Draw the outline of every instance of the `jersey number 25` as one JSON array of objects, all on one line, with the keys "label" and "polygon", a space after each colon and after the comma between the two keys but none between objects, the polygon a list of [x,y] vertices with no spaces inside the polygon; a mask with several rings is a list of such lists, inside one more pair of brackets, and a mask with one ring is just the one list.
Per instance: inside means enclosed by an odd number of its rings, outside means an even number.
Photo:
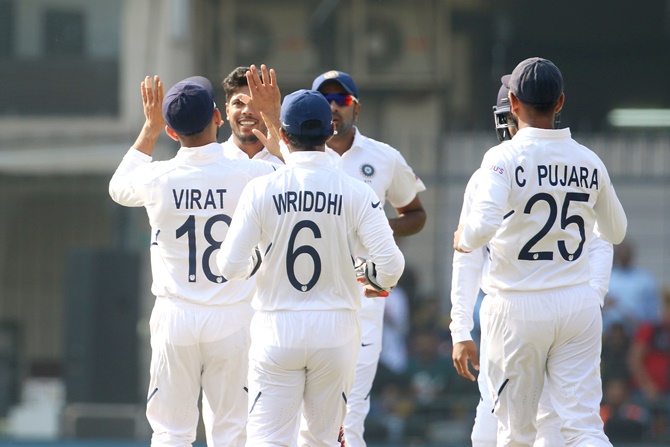
[{"label": "jersey number 25", "polygon": [[[546,193],[538,193],[531,197],[524,208],[524,214],[530,214],[533,207],[537,202],[544,201],[549,205],[549,215],[545,224],[523,247],[519,254],[518,259],[530,261],[549,260],[553,260],[553,251],[539,251],[535,252],[531,251],[534,245],[538,243],[543,237],[547,235],[553,226],[556,220],[558,207],[555,199],[550,195]],[[568,209],[571,202],[587,202],[589,199],[589,193],[582,193],[570,192],[565,195],[562,207],[560,225],[562,230],[566,230],[567,226],[572,224],[577,225],[581,239],[575,252],[570,253],[567,248],[564,239],[557,242],[559,252],[563,259],[567,261],[573,261],[579,258],[582,252],[585,239],[585,225],[584,220],[581,216],[574,214],[568,216]]]}]

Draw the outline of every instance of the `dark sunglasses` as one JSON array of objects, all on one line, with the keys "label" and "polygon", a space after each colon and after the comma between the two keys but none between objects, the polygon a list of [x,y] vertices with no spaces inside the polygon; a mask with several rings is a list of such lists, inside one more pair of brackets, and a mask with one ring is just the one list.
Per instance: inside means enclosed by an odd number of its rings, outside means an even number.
[{"label": "dark sunglasses", "polygon": [[324,96],[329,103],[333,101],[339,106],[343,107],[344,106],[350,106],[354,104],[359,102],[356,97],[350,94],[324,94]]}]

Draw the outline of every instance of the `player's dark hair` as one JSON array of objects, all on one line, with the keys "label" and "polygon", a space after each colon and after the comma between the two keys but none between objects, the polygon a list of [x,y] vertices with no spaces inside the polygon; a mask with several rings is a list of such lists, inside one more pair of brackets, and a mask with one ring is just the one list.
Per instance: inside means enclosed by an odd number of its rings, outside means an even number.
[{"label": "player's dark hair", "polygon": [[[181,140],[187,141],[191,141],[200,137],[203,133],[207,131],[208,128],[211,124],[214,117],[214,115],[212,115],[212,117],[205,127],[200,131],[195,133],[186,134],[182,134],[178,132],[175,131]],[[217,127],[217,131],[218,133],[218,129]]]},{"label": "player's dark hair", "polygon": [[[317,147],[323,146],[330,137],[330,135],[297,135],[285,131],[286,136],[290,144],[296,149],[304,151],[314,151],[318,150]],[[305,122],[301,126],[301,130],[306,131],[304,130],[320,129],[322,128],[322,124],[320,120],[310,120]]]},{"label": "player's dark hair", "polygon": [[[519,100],[519,101],[526,106],[526,110],[532,116],[552,116],[556,120],[555,112],[554,111],[558,103],[558,101],[553,104],[546,106],[544,105],[540,106],[526,103],[526,102]],[[557,122],[554,123],[554,128],[557,128]]]},{"label": "player's dark hair", "polygon": [[522,100],[517,98],[520,102],[526,105],[531,108],[535,111],[537,115],[547,115],[552,114],[558,102],[557,100],[554,104],[547,105],[540,105],[530,104]]},{"label": "player's dark hair", "polygon": [[[223,89],[226,96],[226,102],[227,104],[235,94],[237,90],[241,87],[249,86],[246,77],[246,73],[251,68],[247,66],[241,66],[234,69],[222,82]],[[261,79],[262,81],[262,74]]]},{"label": "player's dark hair", "polygon": [[534,107],[539,113],[544,114],[553,114],[553,112],[557,104],[558,103],[554,103],[554,104],[547,106],[534,106]]}]

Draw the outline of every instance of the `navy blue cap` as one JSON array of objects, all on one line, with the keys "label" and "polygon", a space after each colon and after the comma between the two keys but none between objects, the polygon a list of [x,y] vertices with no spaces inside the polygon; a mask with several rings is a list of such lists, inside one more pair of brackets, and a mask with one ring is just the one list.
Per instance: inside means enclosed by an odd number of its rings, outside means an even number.
[{"label": "navy blue cap", "polygon": [[554,105],[558,100],[563,92],[564,84],[561,72],[551,61],[537,57],[533,57],[523,61],[516,66],[506,84],[512,93],[521,101],[530,105],[540,107],[546,107]]},{"label": "navy blue cap", "polygon": [[[311,90],[301,89],[290,94],[285,97],[282,104],[280,116],[282,127],[286,132],[296,135],[328,136],[333,134],[332,123],[332,113],[330,105],[323,95],[317,91]],[[309,121],[315,122],[315,126],[304,127],[303,125]]]},{"label": "navy blue cap", "polygon": [[332,81],[338,83],[350,94],[358,98],[358,88],[349,74],[335,70],[331,70],[320,75],[313,81],[312,90],[319,90],[324,83]]},{"label": "navy blue cap", "polygon": [[173,86],[164,97],[162,105],[162,113],[167,125],[179,134],[187,136],[202,132],[212,119],[215,106],[212,84],[208,79],[200,76],[195,76],[183,80]]}]

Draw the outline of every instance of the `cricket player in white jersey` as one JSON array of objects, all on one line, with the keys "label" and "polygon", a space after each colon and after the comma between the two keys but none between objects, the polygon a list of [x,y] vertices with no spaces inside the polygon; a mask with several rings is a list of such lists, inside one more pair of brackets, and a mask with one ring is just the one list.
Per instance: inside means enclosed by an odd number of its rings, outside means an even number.
[{"label": "cricket player in white jersey", "polygon": [[535,420],[540,396],[546,378],[552,391],[552,404],[562,422],[561,432],[568,446],[610,446],[599,413],[602,390],[599,370],[602,328],[599,293],[589,284],[591,277],[588,252],[596,231],[606,241],[616,244],[623,241],[628,221],[615,192],[605,166],[596,154],[573,140],[568,129],[553,129],[554,119],[564,103],[563,79],[559,69],[549,60],[531,57],[517,65],[508,82],[511,110],[520,128],[514,138],[490,149],[484,157],[476,191],[467,217],[454,234],[454,249],[467,253],[488,243],[490,251],[489,281],[496,294],[484,300],[481,311],[486,317],[488,383],[498,420],[498,446],[532,446],[536,436]]},{"label": "cricket player in white jersey", "polygon": [[[388,218],[395,237],[408,236],[419,232],[425,224],[426,214],[417,193],[425,190],[424,184],[413,171],[399,151],[388,145],[362,135],[355,124],[361,109],[358,88],[351,76],[344,72],[332,70],[322,74],[313,81],[312,89],[321,92],[331,105],[336,133],[327,143],[327,150],[345,173],[370,185],[377,195],[382,208],[387,201],[395,208],[398,217]],[[344,424],[347,447],[366,447],[363,436],[365,419],[370,409],[370,394],[382,348],[382,335],[385,298],[362,298],[361,318],[363,330],[361,346],[357,360],[355,381],[347,406],[347,413]],[[367,253],[356,253],[363,258],[367,258]]]},{"label": "cricket player in white jersey", "polygon": [[326,141],[333,133],[332,115],[329,104],[320,92],[300,90],[287,96],[281,107],[281,137],[292,152],[286,157],[287,167],[269,176],[250,183],[244,191],[229,233],[216,259],[221,272],[226,278],[246,278],[257,263],[251,258],[257,244],[264,259],[257,275],[257,293],[252,303],[256,311],[251,325],[252,341],[250,352],[248,446],[293,445],[301,405],[307,427],[301,430],[299,446],[334,446],[337,440],[354,376],[355,361],[361,341],[359,310],[361,305],[360,292],[353,267],[353,255],[363,249],[369,254],[365,274],[373,296],[394,287],[404,268],[404,259],[396,244],[379,200],[371,188],[350,177],[333,165],[324,150]]},{"label": "cricket player in white jersey", "polygon": [[[259,112],[248,99],[251,94],[246,75],[250,67],[241,66],[233,70],[222,82],[223,89],[226,96],[226,118],[230,125],[232,133],[229,139],[222,143],[224,154],[227,158],[234,159],[238,158],[264,160],[283,166],[283,161],[269,152],[264,145],[254,133],[254,129],[264,134],[268,131]],[[269,71],[263,66],[263,74],[259,73],[260,79],[274,77],[274,71]]]},{"label": "cricket player in white jersey", "polygon": [[[473,313],[480,287],[486,296],[495,295],[494,291],[487,280],[489,259],[486,245],[469,253],[454,252],[452,275],[451,300],[452,304],[450,329],[454,346],[452,354],[454,365],[460,375],[471,380],[476,380],[468,368],[468,359],[479,372],[477,379],[481,397],[477,409],[471,437],[473,447],[496,447],[497,419],[493,413],[494,406],[486,379],[487,373],[485,361],[479,362],[476,347],[472,339],[471,332],[474,326]],[[546,381],[539,402],[537,418],[537,435],[534,447],[561,447],[566,445],[560,431],[561,421],[552,406],[548,383]],[[602,300],[607,292],[612,263],[613,253],[612,245],[599,238],[594,238],[589,251],[589,265],[592,275],[590,283],[597,291]],[[496,104],[493,108],[495,129],[499,142],[509,140],[516,134],[517,124],[510,110],[507,83],[510,75],[506,75],[501,80],[503,84],[499,90]],[[477,176],[480,171],[476,171],[466,186],[460,220],[461,224],[467,216],[477,187]],[[479,355],[483,360],[486,356],[487,335],[485,321],[486,315],[480,312],[480,326],[482,328]],[[556,118],[554,128],[559,124]]]},{"label": "cricket player in white jersey", "polygon": [[[146,122],[136,142],[127,153],[110,181],[109,192],[114,201],[125,206],[146,208],[152,230],[150,251],[153,280],[152,291],[156,298],[150,321],[152,356],[150,368],[150,383],[147,401],[147,417],[153,430],[151,447],[189,447],[195,439],[199,416],[198,399],[202,389],[202,412],[208,446],[244,446],[247,414],[247,395],[246,390],[250,320],[253,312],[250,303],[254,288],[253,282],[244,280],[228,281],[217,272],[214,257],[226,234],[243,188],[251,179],[275,171],[273,165],[262,161],[225,159],[216,137],[218,127],[223,123],[219,110],[215,107],[212,87],[207,79],[200,77],[189,78],[173,86],[163,98],[163,86],[158,77],[148,78],[141,84]],[[151,155],[158,136],[164,127],[170,137],[180,142],[181,147],[172,160],[152,162]]]}]

